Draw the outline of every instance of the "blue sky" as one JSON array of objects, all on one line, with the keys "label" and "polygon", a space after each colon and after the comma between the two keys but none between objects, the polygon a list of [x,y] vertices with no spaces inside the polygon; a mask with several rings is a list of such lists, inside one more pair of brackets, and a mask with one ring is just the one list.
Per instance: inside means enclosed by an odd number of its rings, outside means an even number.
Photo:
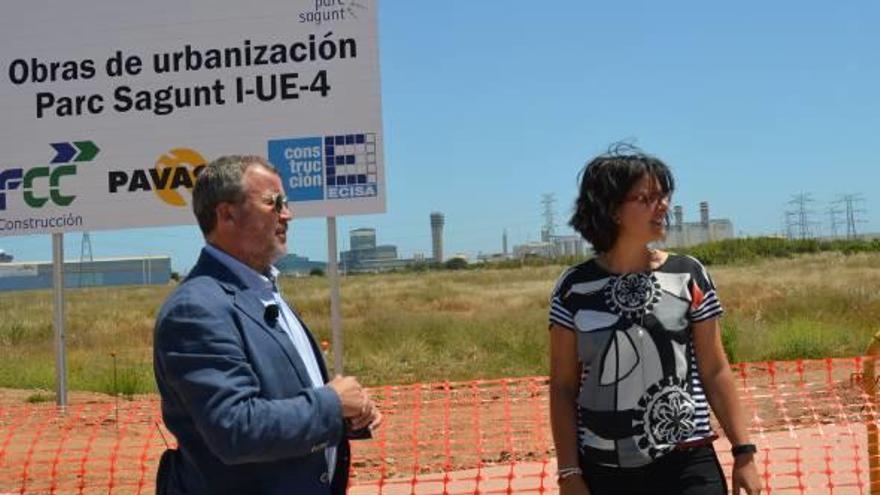
[{"label": "blue sky", "polygon": [[[712,216],[732,219],[737,234],[752,235],[780,233],[786,204],[795,193],[810,193],[821,232],[828,232],[828,204],[840,194],[862,194],[860,232],[880,232],[880,203],[875,189],[880,175],[874,143],[880,130],[880,4],[866,0],[834,3],[812,0],[734,3],[621,1],[615,2],[556,1],[550,2],[449,0],[439,1],[382,0],[379,24],[388,203],[387,214],[338,218],[340,249],[348,247],[348,229],[375,226],[379,243],[398,245],[401,256],[430,252],[429,212],[437,210],[446,214],[445,253],[500,252],[502,229],[508,229],[511,244],[537,239],[542,221],[540,200],[543,193],[555,193],[557,220],[562,233],[576,193],[576,176],[585,161],[618,140],[627,139],[670,164],[679,183],[673,202],[684,206],[686,220],[696,220],[699,201],[709,200]],[[94,257],[171,254],[176,271],[190,268],[203,241],[196,227],[92,232]],[[291,251],[324,261],[327,257],[325,220],[294,220],[290,239]],[[51,259],[50,235],[0,239],[0,246],[19,261]],[[80,259],[80,234],[65,235],[67,259]]]}]

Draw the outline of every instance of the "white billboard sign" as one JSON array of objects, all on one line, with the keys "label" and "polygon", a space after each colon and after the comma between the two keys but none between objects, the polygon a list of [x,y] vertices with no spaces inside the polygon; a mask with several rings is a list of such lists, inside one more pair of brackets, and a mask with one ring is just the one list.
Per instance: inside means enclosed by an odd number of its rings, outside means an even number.
[{"label": "white billboard sign", "polygon": [[280,171],[295,217],[315,217],[385,212],[385,188],[377,32],[377,0],[214,0],[127,2],[92,0],[51,3],[16,0],[6,2],[0,24],[0,214],[0,236],[195,223],[190,204],[192,183],[201,166],[221,154],[257,154],[266,156]]}]

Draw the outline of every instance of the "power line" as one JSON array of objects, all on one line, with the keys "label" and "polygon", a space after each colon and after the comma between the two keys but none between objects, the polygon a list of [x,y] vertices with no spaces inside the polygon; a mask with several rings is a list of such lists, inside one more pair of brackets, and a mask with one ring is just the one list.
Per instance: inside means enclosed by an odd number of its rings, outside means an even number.
[{"label": "power line", "polygon": [[799,238],[800,239],[806,239],[816,237],[815,232],[813,229],[818,223],[812,219],[815,211],[810,208],[814,202],[811,194],[807,193],[800,193],[793,196],[787,203],[793,205],[795,209],[786,211],[786,232],[789,239]]},{"label": "power line", "polygon": [[836,207],[833,201],[826,212],[829,216],[829,234],[832,239],[836,239],[839,235],[839,227],[842,225],[841,216],[844,212],[840,208]]},{"label": "power line", "polygon": [[555,212],[554,207],[556,199],[554,193],[546,193],[541,196],[541,202],[543,209],[544,224],[542,227],[542,242],[548,242],[551,237],[555,234]]},{"label": "power line", "polygon": [[[90,286],[96,285],[94,278],[93,264],[94,260],[90,232],[83,232],[81,240],[81,247],[80,260],[78,266],[78,283],[79,287]],[[86,263],[89,263],[88,281],[84,275],[86,271],[84,268]]]},{"label": "power line", "polygon": [[858,215],[866,213],[866,209],[857,207],[865,201],[861,194],[845,194],[839,196],[835,203],[843,206],[843,212],[845,216],[846,230],[846,239],[855,239],[858,237],[857,224],[866,222]]}]

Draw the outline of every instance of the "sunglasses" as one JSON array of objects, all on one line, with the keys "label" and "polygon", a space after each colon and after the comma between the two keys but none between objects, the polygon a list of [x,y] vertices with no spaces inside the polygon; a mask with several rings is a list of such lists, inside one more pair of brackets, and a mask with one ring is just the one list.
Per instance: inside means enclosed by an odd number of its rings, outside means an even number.
[{"label": "sunglasses", "polygon": [[671,199],[669,194],[650,194],[640,193],[635,195],[626,197],[625,202],[638,202],[647,207],[654,207],[662,202],[668,205]]},{"label": "sunglasses", "polygon": [[274,193],[268,194],[263,196],[263,201],[267,204],[271,204],[273,208],[276,213],[280,214],[287,205],[288,199],[284,194],[279,192],[280,193]]}]

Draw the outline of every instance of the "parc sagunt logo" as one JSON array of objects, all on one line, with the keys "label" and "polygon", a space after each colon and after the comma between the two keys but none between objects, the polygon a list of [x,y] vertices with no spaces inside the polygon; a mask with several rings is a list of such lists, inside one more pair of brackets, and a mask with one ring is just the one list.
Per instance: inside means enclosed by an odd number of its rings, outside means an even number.
[{"label": "parc sagunt logo", "polygon": [[356,0],[314,0],[314,8],[309,10],[303,11],[298,14],[298,22],[304,24],[313,24],[317,26],[332,23],[336,21],[357,20],[359,15],[368,11],[367,7]]},{"label": "parc sagunt logo", "polygon": [[115,170],[108,173],[108,189],[111,194],[123,192],[153,191],[160,200],[169,205],[177,207],[186,207],[188,203],[181,190],[191,191],[195,183],[196,177],[205,165],[206,161],[200,153],[188,148],[175,148],[158,156],[153,168],[127,170]]},{"label": "parc sagunt logo", "polygon": [[[23,167],[0,170],[0,211],[5,211],[7,207],[8,193],[20,189],[24,203],[31,208],[38,209],[50,202],[58,206],[68,206],[75,200],[76,195],[64,194],[62,190],[62,182],[65,177],[77,175],[77,164],[92,161],[100,150],[92,141],[67,142],[51,143],[51,147],[55,150],[56,154],[49,166],[40,166],[31,168],[26,171]],[[48,195],[40,192],[45,190],[45,185],[48,185]]]}]

